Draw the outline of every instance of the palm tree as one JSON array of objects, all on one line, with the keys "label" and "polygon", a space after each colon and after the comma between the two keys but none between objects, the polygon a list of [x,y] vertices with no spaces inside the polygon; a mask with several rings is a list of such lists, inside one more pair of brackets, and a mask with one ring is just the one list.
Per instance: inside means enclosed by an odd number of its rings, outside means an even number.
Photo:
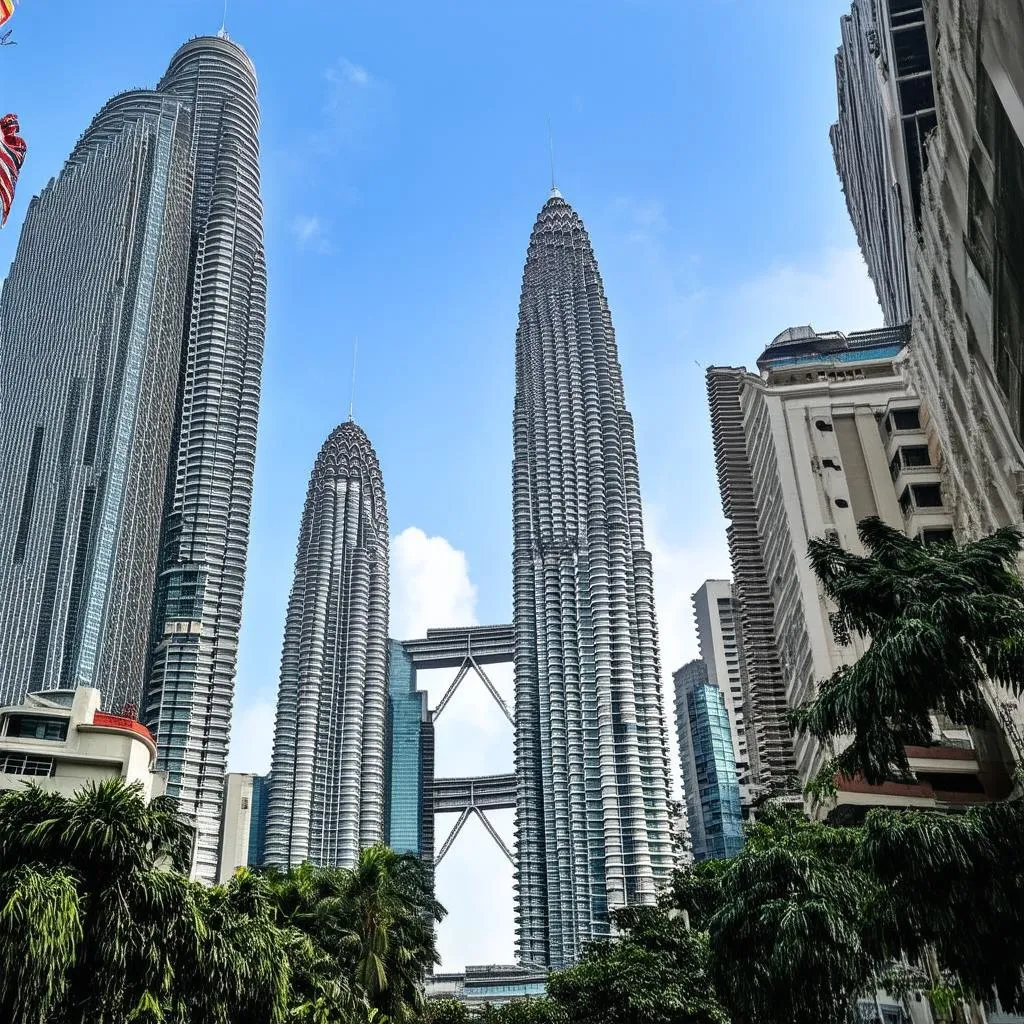
[{"label": "palm tree", "polygon": [[434,898],[430,879],[418,858],[398,854],[382,845],[363,850],[353,870],[302,865],[286,874],[271,872],[267,874],[275,895],[278,926],[292,933],[299,949],[305,950],[294,985],[305,995],[303,1012],[314,1015],[317,1007],[355,1015],[372,1011],[398,1024],[412,1020],[423,1005],[423,976],[437,961],[433,924],[446,914]]},{"label": "palm tree", "polygon": [[278,1024],[283,1018],[287,994],[288,962],[273,922],[269,888],[243,877],[226,887],[205,888],[187,878],[192,842],[191,828],[168,799],[145,803],[140,788],[117,779],[89,785],[70,798],[32,788],[0,793],[0,1013],[13,1024],[122,1024],[157,1020],[165,1024]]},{"label": "palm tree", "polygon": [[871,644],[855,665],[844,666],[820,686],[817,696],[794,713],[794,726],[828,745],[847,735],[853,739],[824,769],[818,781],[827,786],[836,775],[862,775],[872,785],[911,774],[905,748],[909,745],[926,745],[932,741],[931,715],[938,711],[967,726],[987,726],[994,711],[993,682],[1020,694],[1024,688],[1024,585],[1016,567],[1024,536],[1013,529],[1002,529],[988,538],[958,547],[952,543],[924,545],[872,517],[859,523],[859,535],[869,555],[863,557],[821,540],[810,541],[809,559],[828,597],[836,604],[832,625],[839,643],[848,644],[853,633]]}]

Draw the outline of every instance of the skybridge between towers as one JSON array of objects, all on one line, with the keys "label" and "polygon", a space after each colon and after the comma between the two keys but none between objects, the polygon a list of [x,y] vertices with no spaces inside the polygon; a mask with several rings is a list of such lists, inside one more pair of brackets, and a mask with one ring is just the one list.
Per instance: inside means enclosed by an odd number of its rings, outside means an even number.
[{"label": "skybridge between towers", "polygon": [[[482,685],[513,727],[514,713],[486,672],[489,666],[514,663],[514,633],[512,625],[492,625],[427,630],[426,637],[392,644],[391,694],[394,720],[396,702],[413,693],[419,693],[422,719],[421,737],[429,733],[429,742],[420,739],[419,794],[417,799],[421,839],[418,850],[420,857],[436,868],[442,862],[471,816],[476,816],[510,863],[514,864],[514,855],[486,815],[488,811],[515,809],[518,779],[514,773],[456,778],[433,778],[433,728],[461,685]],[[415,688],[416,674],[420,671],[444,669],[454,672],[450,683],[433,711],[427,710],[425,694]],[[408,780],[395,776],[391,785],[391,834],[393,847],[401,805],[408,802]],[[434,852],[434,817],[454,812],[460,816],[439,850]],[[396,763],[401,756],[396,749]]]}]

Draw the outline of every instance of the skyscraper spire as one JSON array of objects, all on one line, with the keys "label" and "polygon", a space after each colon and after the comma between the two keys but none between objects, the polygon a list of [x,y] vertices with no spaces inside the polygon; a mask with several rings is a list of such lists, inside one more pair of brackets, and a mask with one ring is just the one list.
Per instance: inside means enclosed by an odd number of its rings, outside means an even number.
[{"label": "skyscraper spire", "polygon": [[551,184],[550,197],[561,197],[561,194],[557,187],[556,181],[554,147],[551,120],[549,117],[548,122],[548,132]]},{"label": "skyscraper spire", "polygon": [[581,219],[559,195],[553,195],[542,208],[531,236],[523,278],[516,346],[513,486],[516,755],[519,780],[516,896],[520,960],[557,967],[574,961],[590,939],[610,934],[609,912],[628,905],[654,903],[657,884],[672,867],[668,813],[668,759],[654,609],[651,558],[644,545],[639,479],[631,418],[626,408],[613,328],[595,257]]}]

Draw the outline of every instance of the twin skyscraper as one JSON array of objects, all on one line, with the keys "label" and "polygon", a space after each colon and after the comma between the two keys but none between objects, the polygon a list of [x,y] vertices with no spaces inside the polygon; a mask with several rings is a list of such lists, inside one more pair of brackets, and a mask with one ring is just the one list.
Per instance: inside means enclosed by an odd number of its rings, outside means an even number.
[{"label": "twin skyscraper", "polygon": [[[155,90],[118,95],[97,116],[59,175],[32,202],[0,306],[0,703],[11,703],[30,691],[94,686],[112,710],[133,706],[155,733],[170,792],[197,823],[196,874],[215,876],[249,525],[266,308],[255,71],[245,52],[223,35],[186,43]],[[516,803],[516,894],[519,952],[523,963],[558,966],[574,961],[590,938],[609,934],[611,910],[653,900],[672,863],[668,805],[669,773],[650,555],[645,547],[637,459],[610,314],[591,244],[580,218],[554,189],[533,227],[523,279],[516,346],[513,471]],[[268,863],[352,864],[362,847],[385,839],[391,758],[401,734],[389,728],[388,519],[381,466],[364,430],[350,421],[335,428],[316,459],[304,508],[284,638],[266,836]]]}]

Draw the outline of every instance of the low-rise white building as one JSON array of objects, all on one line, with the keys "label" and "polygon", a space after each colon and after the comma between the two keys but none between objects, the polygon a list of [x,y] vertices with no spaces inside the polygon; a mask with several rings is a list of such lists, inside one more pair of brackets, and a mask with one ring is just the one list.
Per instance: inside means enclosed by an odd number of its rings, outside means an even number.
[{"label": "low-rise white building", "polygon": [[148,729],[130,716],[109,714],[100,710],[101,691],[85,687],[74,690],[54,690],[28,695],[22,704],[0,708],[0,789],[10,789],[29,783],[70,797],[87,783],[117,778],[141,784],[144,797],[149,800],[164,793],[167,783],[163,773],[154,771],[157,744]]}]

